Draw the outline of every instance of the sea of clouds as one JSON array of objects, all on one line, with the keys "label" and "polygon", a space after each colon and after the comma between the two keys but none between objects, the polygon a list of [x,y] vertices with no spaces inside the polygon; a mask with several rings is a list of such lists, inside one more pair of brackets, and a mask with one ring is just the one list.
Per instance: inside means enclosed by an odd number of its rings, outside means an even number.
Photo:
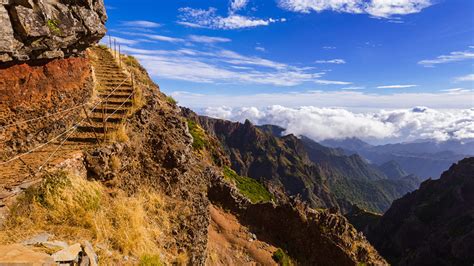
[{"label": "sea of clouds", "polygon": [[340,139],[355,137],[374,143],[408,142],[423,139],[430,139],[438,141],[457,140],[466,141],[474,140],[474,108],[468,109],[446,110],[437,110],[424,107],[417,107],[409,109],[383,110],[372,112],[363,112],[359,113],[340,108],[321,108],[310,106],[292,108],[279,105],[275,105],[263,108],[251,107],[211,107],[203,109],[201,113],[211,117],[242,122],[247,119],[258,125],[271,124],[286,128],[286,134],[304,135],[318,141],[329,139]]}]

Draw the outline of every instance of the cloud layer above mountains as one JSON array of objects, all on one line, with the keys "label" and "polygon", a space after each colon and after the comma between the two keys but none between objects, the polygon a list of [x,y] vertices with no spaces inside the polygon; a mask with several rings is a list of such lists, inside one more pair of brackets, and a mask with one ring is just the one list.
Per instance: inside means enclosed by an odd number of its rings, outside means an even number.
[{"label": "cloud layer above mountains", "polygon": [[356,137],[368,141],[380,143],[407,141],[422,139],[432,139],[440,141],[474,139],[474,108],[461,110],[445,111],[431,109],[424,107],[417,107],[410,109],[403,109],[387,111],[383,110],[376,112],[355,113],[342,108],[319,108],[310,106],[295,108],[284,107],[279,105],[275,105],[266,108],[246,107],[233,108],[227,107],[215,107],[203,109],[203,114],[208,116],[242,122],[247,119],[258,125],[269,124],[277,125],[287,129],[287,133],[307,136],[318,141],[328,139],[342,139],[350,137]]}]

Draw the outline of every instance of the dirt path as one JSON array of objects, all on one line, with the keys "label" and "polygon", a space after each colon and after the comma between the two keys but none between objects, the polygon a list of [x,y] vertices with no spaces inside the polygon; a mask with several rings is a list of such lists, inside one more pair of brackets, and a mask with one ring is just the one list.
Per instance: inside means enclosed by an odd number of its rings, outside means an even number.
[{"label": "dirt path", "polygon": [[277,248],[259,240],[250,232],[248,228],[242,225],[235,216],[214,205],[210,205],[211,223],[209,228],[208,257],[208,265],[277,265],[272,258],[273,253]]}]

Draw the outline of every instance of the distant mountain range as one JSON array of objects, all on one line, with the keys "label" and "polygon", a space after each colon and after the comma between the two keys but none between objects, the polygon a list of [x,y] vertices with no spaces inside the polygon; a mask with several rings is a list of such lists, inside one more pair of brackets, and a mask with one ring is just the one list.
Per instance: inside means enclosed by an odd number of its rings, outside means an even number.
[{"label": "distant mountain range", "polygon": [[420,181],[417,177],[408,175],[390,179],[379,167],[370,164],[357,154],[347,155],[344,150],[326,147],[306,137],[299,138],[293,135],[280,136],[284,129],[273,125],[256,126],[249,122],[239,123],[195,115],[188,110],[186,115],[197,120],[202,127],[208,134],[217,138],[221,144],[229,158],[233,169],[240,175],[250,177],[275,187],[281,187],[288,195],[293,196],[299,195],[312,206],[318,208],[338,208],[343,212],[349,211],[354,203],[365,209],[377,212],[384,212],[394,200],[417,188]]},{"label": "distant mountain range", "polygon": [[474,155],[474,141],[464,143],[459,141],[454,141],[438,142],[426,140],[416,142],[380,145],[377,146],[371,145],[357,138],[349,138],[340,140],[325,140],[320,143],[324,145],[335,148],[340,148],[346,151],[346,154],[358,154],[373,164],[379,165],[381,169],[385,169],[387,175],[397,175],[412,174],[421,177],[422,179],[433,178],[439,178],[442,172],[446,170],[453,164],[464,158]]}]

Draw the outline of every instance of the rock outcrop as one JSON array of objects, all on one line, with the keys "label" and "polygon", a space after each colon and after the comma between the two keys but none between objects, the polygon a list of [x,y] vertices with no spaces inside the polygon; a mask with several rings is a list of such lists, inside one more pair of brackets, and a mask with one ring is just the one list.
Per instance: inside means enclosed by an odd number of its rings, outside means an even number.
[{"label": "rock outcrop", "polygon": [[385,261],[360,233],[341,215],[327,210],[315,210],[309,208],[298,200],[293,200],[277,205],[270,202],[253,204],[220,176],[212,173],[213,178],[210,183],[209,194],[209,199],[214,203],[222,206],[238,216],[242,224],[246,225],[257,235],[258,239],[262,239],[271,244],[285,249],[300,265],[388,265]]},{"label": "rock outcrop", "polygon": [[395,265],[473,265],[474,260],[474,204],[474,157],[463,160],[453,166],[443,174],[439,180],[426,180],[419,189],[394,202],[392,206],[372,229],[369,229],[368,238],[387,260]]},{"label": "rock outcrop", "polygon": [[0,5],[0,62],[16,62],[40,59],[62,58],[82,53],[86,48],[99,41],[106,33],[105,24],[107,17],[103,0],[84,0],[80,1],[60,0],[1,0]]}]

